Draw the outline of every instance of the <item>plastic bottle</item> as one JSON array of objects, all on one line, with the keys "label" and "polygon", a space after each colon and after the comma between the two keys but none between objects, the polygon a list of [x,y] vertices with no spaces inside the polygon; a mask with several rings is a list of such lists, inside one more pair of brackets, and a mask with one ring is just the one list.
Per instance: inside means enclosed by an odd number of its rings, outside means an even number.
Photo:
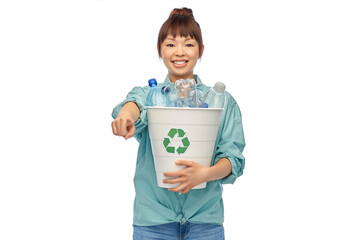
[{"label": "plastic bottle", "polygon": [[185,79],[180,79],[176,81],[174,85],[177,96],[177,100],[174,105],[176,106],[174,107],[195,107],[196,103],[197,102],[193,103],[194,95],[196,99],[196,83],[194,79],[189,79],[183,80]]},{"label": "plastic bottle", "polygon": [[161,90],[162,94],[165,96],[166,100],[166,106],[169,107],[175,107],[175,101],[177,100],[177,96],[173,88],[169,85],[165,86],[163,86]]},{"label": "plastic bottle", "polygon": [[148,80],[148,82],[150,89],[146,97],[145,106],[166,106],[166,99],[164,95],[162,94],[161,89],[157,86],[157,82],[156,79],[152,79]]},{"label": "plastic bottle", "polygon": [[200,89],[196,89],[196,93],[193,97],[192,102],[194,106],[194,107],[199,108],[200,108],[203,101],[203,93]]},{"label": "plastic bottle", "polygon": [[201,105],[202,108],[223,108],[225,103],[225,89],[226,87],[224,83],[220,82],[216,82],[214,86],[215,87],[210,88],[208,92],[204,95],[203,99],[203,103]]}]

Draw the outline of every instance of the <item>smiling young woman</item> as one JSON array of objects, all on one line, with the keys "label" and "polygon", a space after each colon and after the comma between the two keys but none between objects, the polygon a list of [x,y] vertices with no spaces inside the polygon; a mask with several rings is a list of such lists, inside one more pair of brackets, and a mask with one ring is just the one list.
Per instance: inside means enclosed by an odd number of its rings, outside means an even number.
[{"label": "smiling young woman", "polygon": [[183,8],[183,9],[175,10],[171,13],[167,21],[164,22],[159,32],[158,41],[157,45],[159,57],[163,59],[164,63],[169,71],[169,77],[171,82],[174,82],[179,79],[194,78],[193,71],[198,59],[201,58],[204,48],[200,26],[195,20],[191,9]]},{"label": "smiling young woman", "polygon": [[[144,105],[146,97],[150,87],[134,87],[124,100],[114,108],[112,115],[115,120],[112,123],[113,133],[126,139],[134,136],[139,142],[139,147],[134,182],[136,197],[135,195],[133,222],[134,231],[133,240],[166,239],[195,239],[218,240],[224,239],[224,231],[223,227],[224,215],[222,196],[222,185],[234,182],[243,172],[245,160],[242,154],[245,144],[240,110],[234,98],[226,91],[226,100],[223,111],[215,148],[213,152],[213,161],[211,167],[203,166],[195,161],[187,161],[179,159],[176,164],[185,168],[183,170],[163,173],[167,178],[163,183],[181,184],[177,187],[167,189],[158,187],[149,132],[146,107]],[[195,65],[203,53],[204,49],[200,26],[195,20],[191,9],[183,8],[181,9],[174,9],[159,31],[157,47],[159,57],[162,59],[168,71],[165,81],[158,84],[159,89],[165,86],[173,88],[176,80],[190,78],[196,80],[196,89],[204,93],[208,91],[210,87],[205,85],[194,72]],[[193,189],[193,187],[207,181],[206,188],[202,189]]]},{"label": "smiling young woman", "polygon": [[172,37],[170,34],[163,42],[161,45],[161,57],[164,63],[168,69],[170,81],[174,82],[179,79],[187,79],[189,78],[194,79],[193,71],[196,64],[198,60],[201,56],[199,51],[198,44],[193,38],[189,37],[179,37],[181,36]]}]

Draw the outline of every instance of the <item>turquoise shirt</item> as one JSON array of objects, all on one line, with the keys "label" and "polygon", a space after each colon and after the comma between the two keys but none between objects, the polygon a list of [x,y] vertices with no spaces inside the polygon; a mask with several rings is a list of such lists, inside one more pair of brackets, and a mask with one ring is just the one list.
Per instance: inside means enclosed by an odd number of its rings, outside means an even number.
[{"label": "turquoise shirt", "polygon": [[[223,189],[222,184],[233,183],[243,172],[245,160],[242,154],[245,144],[240,110],[234,98],[226,91],[226,100],[216,141],[211,165],[215,164],[221,158],[225,157],[230,160],[232,167],[232,173],[228,176],[219,180],[208,182],[206,188],[202,189],[194,189],[185,194],[169,191],[165,188],[161,188],[157,186],[156,176],[147,122],[147,111],[144,105],[145,99],[150,86],[133,88],[127,96],[125,100],[115,107],[112,113],[112,118],[116,118],[121,108],[125,103],[130,101],[136,103],[140,110],[140,118],[136,121],[135,126],[136,130],[134,136],[138,140],[139,144],[134,182],[136,195],[134,202],[134,207],[133,224],[140,226],[149,226],[163,224],[173,222],[183,222],[188,221],[194,223],[199,223],[222,224],[224,219],[224,211],[222,197],[222,193]],[[196,74],[194,77],[197,83],[197,88],[206,93],[209,88],[202,83],[199,77]],[[165,85],[174,86],[167,75],[165,82],[157,84],[160,88]]]}]

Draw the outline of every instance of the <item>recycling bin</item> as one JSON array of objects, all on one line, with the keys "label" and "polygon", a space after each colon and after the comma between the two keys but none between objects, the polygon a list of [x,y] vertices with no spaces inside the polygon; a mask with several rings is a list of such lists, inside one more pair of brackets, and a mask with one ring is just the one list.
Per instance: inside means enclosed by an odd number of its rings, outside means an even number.
[{"label": "recycling bin", "polygon": [[[171,184],[162,182],[164,178],[163,173],[166,172],[177,171],[186,167],[175,165],[175,160],[188,160],[196,162],[204,166],[210,166],[214,150],[214,147],[218,132],[219,126],[221,120],[222,108],[186,108],[164,107],[147,107],[147,114],[149,131],[157,179],[158,186],[164,188],[174,188],[181,184]],[[206,182],[193,187],[193,189],[200,189],[206,187]]]}]

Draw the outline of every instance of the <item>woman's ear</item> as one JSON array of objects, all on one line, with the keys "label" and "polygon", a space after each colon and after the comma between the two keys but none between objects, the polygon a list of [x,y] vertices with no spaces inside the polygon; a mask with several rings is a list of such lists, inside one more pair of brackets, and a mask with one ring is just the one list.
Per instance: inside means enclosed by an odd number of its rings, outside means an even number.
[{"label": "woman's ear", "polygon": [[204,46],[203,44],[201,50],[199,54],[199,60],[202,56],[204,51]]}]

